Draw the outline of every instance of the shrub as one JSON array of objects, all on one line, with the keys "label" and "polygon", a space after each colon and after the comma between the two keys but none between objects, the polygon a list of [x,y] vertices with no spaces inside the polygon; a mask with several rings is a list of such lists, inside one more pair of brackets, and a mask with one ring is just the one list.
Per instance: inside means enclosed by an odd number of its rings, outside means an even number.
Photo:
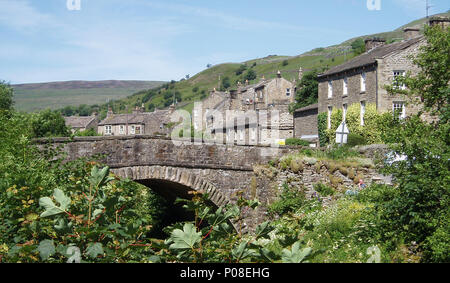
[{"label": "shrub", "polygon": [[301,139],[295,138],[287,138],[285,142],[286,145],[297,146],[309,146],[309,142]]},{"label": "shrub", "polygon": [[277,215],[281,216],[290,212],[294,212],[300,208],[304,205],[306,199],[305,195],[303,191],[296,188],[290,187],[288,184],[284,183],[282,187],[282,192],[279,196],[279,200],[271,204],[268,209],[270,215]]},{"label": "shrub", "polygon": [[300,159],[292,159],[290,163],[290,167],[292,172],[297,173],[304,170],[304,165],[302,160]]},{"label": "shrub", "polygon": [[329,138],[326,132],[327,128],[327,113],[325,112],[318,114],[318,130],[320,146],[323,147],[329,144]]},{"label": "shrub", "polygon": [[326,185],[321,183],[318,183],[313,186],[315,191],[317,191],[320,195],[325,196],[330,196],[335,194],[335,193],[334,189]]},{"label": "shrub", "polygon": [[360,145],[365,145],[366,143],[366,142],[365,138],[357,134],[351,133],[348,136],[348,140],[347,145],[351,147],[357,146]]},{"label": "shrub", "polygon": [[[360,136],[364,139],[366,144],[371,144],[382,143],[382,131],[384,128],[380,123],[380,119],[386,118],[386,114],[381,114],[377,112],[376,105],[371,103],[366,105],[366,108],[364,118],[364,126],[360,126],[360,105],[356,103],[349,106],[347,112],[346,119],[346,123],[350,133],[356,135]],[[342,122],[342,109],[333,109],[331,116],[331,129],[327,129],[326,132],[329,140],[334,143],[336,134],[334,133],[338,127]]]}]

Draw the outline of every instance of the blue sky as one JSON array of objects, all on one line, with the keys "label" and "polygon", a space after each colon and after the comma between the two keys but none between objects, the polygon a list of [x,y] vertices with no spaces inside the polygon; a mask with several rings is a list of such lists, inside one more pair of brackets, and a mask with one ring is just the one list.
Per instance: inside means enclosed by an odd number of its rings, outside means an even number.
[{"label": "blue sky", "polygon": [[[203,70],[208,63],[240,62],[273,54],[282,55],[297,55],[317,47],[333,45],[356,36],[392,30],[425,15],[425,0],[381,0],[381,10],[368,10],[366,0],[221,0],[80,0],[82,10],[72,11],[67,9],[67,0],[0,0],[0,79],[13,83],[25,83],[72,80],[101,80],[112,79],[135,80],[179,80],[187,74],[193,75]],[[448,0],[431,0],[431,14],[446,12],[450,7]]]}]

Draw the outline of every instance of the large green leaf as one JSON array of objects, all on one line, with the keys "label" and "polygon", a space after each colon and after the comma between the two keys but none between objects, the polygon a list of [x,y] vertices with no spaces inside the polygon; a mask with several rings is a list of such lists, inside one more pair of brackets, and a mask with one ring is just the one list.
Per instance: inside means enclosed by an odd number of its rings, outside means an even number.
[{"label": "large green leaf", "polygon": [[65,196],[65,194],[59,189],[55,189],[53,195],[55,199],[61,205],[59,206],[55,205],[51,198],[47,197],[40,198],[39,201],[39,205],[45,208],[45,211],[39,216],[43,218],[65,213],[67,208],[69,207],[71,201],[69,197]]},{"label": "large green leaf", "polygon": [[177,229],[173,230],[171,234],[170,239],[173,243],[169,246],[169,248],[174,249],[192,249],[197,242],[198,244],[201,240],[201,234],[200,232],[196,232],[196,229],[194,225],[190,223],[186,223],[183,228],[183,231],[179,229]]},{"label": "large green leaf", "polygon": [[283,248],[282,255],[282,262],[285,263],[301,263],[311,252],[311,248],[305,248],[301,250],[300,249],[300,242],[295,242],[297,243],[294,243],[291,249],[292,250],[284,249]]},{"label": "large green leaf", "polygon": [[96,243],[92,244],[93,243],[89,244],[87,249],[86,250],[86,254],[91,258],[97,258],[97,256],[102,254],[104,253],[103,249],[103,245],[100,243]]},{"label": "large green leaf", "polygon": [[275,228],[271,227],[269,220],[257,226],[255,231],[255,235],[256,239],[263,238],[270,238],[268,234]]},{"label": "large green leaf", "polygon": [[95,188],[97,188],[101,187],[105,185],[109,182],[115,179],[111,177],[108,177],[109,173],[109,167],[105,167],[100,170],[97,166],[94,166],[91,170],[91,176],[89,177],[89,181],[91,185]]},{"label": "large green leaf", "polygon": [[37,249],[39,252],[41,259],[45,261],[46,260],[51,256],[55,254],[56,251],[55,246],[53,240],[44,240],[40,242],[39,245]]}]

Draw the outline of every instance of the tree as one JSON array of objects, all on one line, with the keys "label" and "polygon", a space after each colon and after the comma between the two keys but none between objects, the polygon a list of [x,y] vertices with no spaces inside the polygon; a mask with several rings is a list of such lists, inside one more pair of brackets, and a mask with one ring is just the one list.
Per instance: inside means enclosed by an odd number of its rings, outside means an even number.
[{"label": "tree", "polygon": [[353,51],[356,54],[354,55],[359,55],[365,52],[365,43],[363,39],[361,38],[359,38],[352,42],[351,46]]},{"label": "tree", "polygon": [[68,128],[65,124],[65,121],[60,112],[50,110],[46,110],[42,112],[34,115],[32,119],[31,125],[33,137],[37,138],[46,137],[55,137],[68,136],[70,132]]},{"label": "tree", "polygon": [[292,111],[296,111],[295,110],[318,102],[318,81],[317,76],[319,73],[318,69],[305,73],[298,85],[295,100],[297,101],[290,107]]},{"label": "tree", "polygon": [[221,89],[223,90],[227,90],[231,85],[230,78],[228,77],[224,77],[221,84]]},{"label": "tree", "polygon": [[247,66],[244,64],[240,65],[240,67],[236,70],[235,74],[238,76],[242,74],[246,69],[247,71]]},{"label": "tree", "polygon": [[13,90],[11,86],[2,81],[0,81],[0,111],[3,110],[9,111],[13,109],[13,103],[14,105],[13,98]]},{"label": "tree", "polygon": [[[407,95],[411,101],[423,109],[418,113],[406,119],[390,130],[387,134],[391,139],[393,143],[391,147],[395,154],[407,156],[406,160],[396,162],[386,168],[386,172],[392,174],[398,187],[396,197],[384,204],[380,209],[385,229],[392,231],[391,237],[402,235],[408,241],[416,241],[424,251],[424,261],[450,262],[450,250],[448,222],[450,215],[449,207],[450,203],[450,138],[449,107],[450,91],[449,87],[450,75],[448,68],[450,64],[450,28],[434,27],[425,27],[426,45],[422,47],[414,62],[420,68],[420,72],[414,76],[409,72],[404,78],[399,78],[399,83],[405,83],[406,90],[399,90],[392,86],[385,87],[391,94],[400,93]],[[436,118],[433,122],[429,123],[420,118],[425,113]]]},{"label": "tree", "polygon": [[257,78],[257,76],[256,72],[252,69],[251,69],[249,70],[248,70],[244,78],[246,80],[251,81]]}]

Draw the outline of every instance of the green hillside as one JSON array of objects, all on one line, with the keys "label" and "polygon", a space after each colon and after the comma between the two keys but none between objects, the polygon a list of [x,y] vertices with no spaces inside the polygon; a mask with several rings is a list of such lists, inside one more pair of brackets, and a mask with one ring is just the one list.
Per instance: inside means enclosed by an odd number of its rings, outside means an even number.
[{"label": "green hillside", "polygon": [[113,100],[125,98],[136,92],[157,87],[163,84],[163,82],[149,81],[71,81],[67,82],[40,83],[32,84],[27,84],[13,85],[15,96],[14,94],[15,107],[17,110],[30,112],[37,111],[48,108],[53,109],[59,109],[68,106],[77,106],[83,104],[93,105],[98,104],[103,104],[110,100]]},{"label": "green hillside", "polygon": [[[378,37],[385,38],[388,43],[404,39],[403,28],[415,26],[422,27],[427,21],[426,17],[407,24],[393,31],[361,36],[347,40],[337,45],[321,48],[317,48],[298,56],[287,56],[271,55],[264,58],[256,59],[241,63],[225,63],[211,67],[186,80],[168,83],[160,88],[153,90],[139,92],[125,99],[113,102],[111,105],[115,111],[124,112],[127,104],[129,111],[135,106],[144,104],[147,110],[152,110],[155,108],[164,108],[171,104],[176,96],[178,102],[177,107],[191,112],[194,102],[201,100],[207,96],[209,92],[215,88],[225,90],[222,87],[223,80],[228,77],[230,86],[227,90],[235,88],[238,81],[244,82],[249,70],[253,70],[256,75],[256,79],[248,81],[251,83],[258,81],[262,76],[269,78],[275,77],[278,70],[282,71],[282,76],[287,79],[291,80],[298,77],[298,71],[300,67],[306,71],[317,68],[323,70],[342,63],[356,56],[352,49],[351,45],[355,40],[373,37]],[[241,74],[236,74],[241,65],[246,65],[246,70]],[[450,13],[443,13],[436,16],[450,16]],[[107,107],[103,105],[102,112],[105,112]]]}]

